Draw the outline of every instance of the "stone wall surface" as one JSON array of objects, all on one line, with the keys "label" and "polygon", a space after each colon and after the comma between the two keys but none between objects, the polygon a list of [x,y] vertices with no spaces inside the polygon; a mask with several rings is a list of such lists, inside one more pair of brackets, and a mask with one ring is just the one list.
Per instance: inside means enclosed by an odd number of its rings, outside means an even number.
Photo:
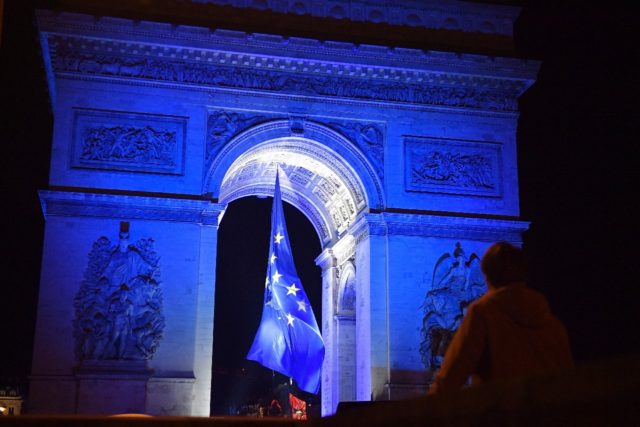
[{"label": "stone wall surface", "polygon": [[[67,209],[63,210],[55,192],[42,193],[44,206],[49,209],[44,248],[42,277],[32,376],[31,412],[49,412],[52,408],[45,402],[51,398],[46,391],[54,385],[63,388],[79,381],[80,388],[89,390],[78,395],[61,393],[59,400],[62,405],[86,413],[106,413],[123,412],[117,403],[105,406],[104,402],[123,402],[134,405],[138,412],[148,409],[152,413],[174,415],[191,411],[195,373],[203,369],[200,352],[207,351],[194,345],[201,323],[211,321],[194,309],[202,298],[210,302],[213,295],[212,283],[199,286],[199,271],[206,275],[216,270],[210,259],[202,265],[200,257],[201,225],[187,222],[188,202],[162,200],[165,215],[159,213],[161,207],[157,206],[152,210],[142,202],[136,206],[131,199],[119,198],[119,210],[138,209],[137,215],[147,217],[129,222],[132,241],[142,238],[153,239],[161,272],[158,278],[163,297],[162,310],[164,323],[159,344],[152,354],[137,365],[127,356],[111,363],[120,362],[123,366],[106,366],[88,361],[73,352],[80,345],[74,338],[74,305],[87,271],[95,261],[90,256],[92,248],[100,238],[109,239],[117,245],[120,222],[115,211],[113,218],[100,218],[95,208],[103,203],[78,200],[72,206],[67,193]],[[182,390],[180,399],[170,399],[171,405],[155,403],[168,383]],[[93,402],[85,410],[81,399],[92,399],[105,393],[112,395],[96,400],[104,403],[97,408]],[[154,220],[154,215],[167,218],[172,208],[178,210],[181,216],[168,221]],[[101,312],[108,317],[111,306],[107,299]],[[148,386],[146,381],[152,374],[154,379]],[[131,386],[123,386],[122,381],[132,382]],[[213,306],[207,313],[213,316]],[[59,250],[61,242],[65,250]]]}]

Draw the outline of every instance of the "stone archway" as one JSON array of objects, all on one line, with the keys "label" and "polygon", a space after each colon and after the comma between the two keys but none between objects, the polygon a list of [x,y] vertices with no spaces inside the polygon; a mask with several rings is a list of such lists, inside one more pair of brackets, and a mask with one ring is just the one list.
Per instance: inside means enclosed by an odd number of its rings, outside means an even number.
[{"label": "stone archway", "polygon": [[[356,352],[362,356],[370,353],[370,348],[363,348],[369,340],[361,340],[362,346],[358,350],[355,338],[357,312],[370,309],[365,301],[357,311],[354,302],[356,297],[356,268],[354,263],[356,250],[355,229],[361,230],[361,219],[373,207],[378,208],[384,205],[382,187],[374,169],[362,153],[340,134],[318,123],[276,120],[253,127],[239,134],[224,147],[214,161],[206,182],[206,191],[216,197],[222,206],[242,197],[253,195],[269,196],[273,194],[273,185],[277,166],[281,171],[281,187],[284,200],[300,209],[315,227],[323,251],[315,261],[322,269],[322,332],[326,348],[322,385],[322,414],[326,415],[335,412],[338,402],[357,399],[356,388],[362,389],[360,395],[369,398],[370,378],[360,377],[359,385],[355,367]],[[370,333],[365,325],[361,325],[360,332]],[[342,302],[353,299],[348,307]]]},{"label": "stone archway", "polygon": [[[209,415],[217,230],[226,203],[245,195],[271,195],[275,163],[282,164],[288,181],[283,180],[284,199],[298,207],[313,222],[323,249],[315,261],[323,269],[323,333],[328,347],[323,380],[323,414],[332,413],[347,393],[342,390],[341,332],[354,323],[355,400],[392,399],[423,393],[431,380],[420,358],[422,303],[432,287],[433,265],[458,242],[469,252],[481,253],[495,239],[518,243],[528,223],[519,221],[516,138],[518,97],[534,82],[539,63],[510,58],[327,41],[126,19],[41,11],[38,15],[39,30],[56,119],[48,190],[39,193],[46,222],[33,363],[30,381],[30,408],[35,413],[145,412],[156,415]],[[76,369],[84,359],[74,354],[74,303],[94,243],[102,238],[117,239],[119,222],[131,223],[131,239],[151,239],[162,260],[165,328],[160,346],[130,387],[131,370],[123,377],[119,358],[85,372]],[[346,288],[355,289],[355,307],[348,311],[344,296]],[[453,17],[467,13],[458,7]]]}]

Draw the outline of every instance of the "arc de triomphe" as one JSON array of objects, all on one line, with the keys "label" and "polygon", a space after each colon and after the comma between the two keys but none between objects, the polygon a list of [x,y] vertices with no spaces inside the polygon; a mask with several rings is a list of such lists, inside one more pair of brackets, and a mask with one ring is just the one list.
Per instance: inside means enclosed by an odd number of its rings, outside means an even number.
[{"label": "arc de triomphe", "polygon": [[217,229],[227,204],[241,197],[272,194],[276,163],[283,169],[283,199],[300,209],[313,224],[323,249],[315,261],[322,269],[322,332],[327,347],[322,382],[322,414],[333,414],[339,401],[401,398],[425,391],[433,370],[429,365],[424,302],[440,277],[436,266],[456,260],[462,287],[473,284],[472,260],[496,239],[519,243],[528,224],[519,220],[516,154],[517,98],[534,82],[538,64],[517,59],[325,41],[127,19],[39,11],[38,20],[55,118],[49,188],[40,192],[46,223],[30,401],[31,412],[99,413],[140,412],[161,415],[209,415],[217,236]]}]

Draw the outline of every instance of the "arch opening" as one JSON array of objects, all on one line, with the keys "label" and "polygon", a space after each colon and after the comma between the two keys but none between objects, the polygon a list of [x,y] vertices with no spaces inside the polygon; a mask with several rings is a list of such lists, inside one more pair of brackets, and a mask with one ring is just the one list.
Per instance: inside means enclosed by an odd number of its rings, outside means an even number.
[{"label": "arch opening", "polygon": [[[268,415],[268,404],[272,398],[277,398],[283,410],[287,410],[288,401],[282,395],[283,389],[297,391],[293,386],[289,388],[289,378],[245,358],[260,322],[264,298],[264,275],[268,263],[272,198],[243,197],[228,204],[218,230],[214,327],[211,393],[211,414],[218,416],[241,415],[258,415],[257,402]],[[318,321],[321,322],[321,279],[318,269],[313,260],[320,249],[313,226],[299,209],[285,202],[283,206],[298,274]],[[319,412],[319,396],[308,396],[309,402]]]},{"label": "arch opening", "polygon": [[[296,122],[294,127],[288,120],[277,120],[258,125],[239,134],[220,149],[205,180],[204,191],[214,197],[223,206],[246,196],[269,197],[273,195],[276,170],[280,170],[280,181],[283,200],[297,208],[309,219],[320,241],[321,252],[315,260],[322,270],[322,291],[321,328],[325,346],[325,362],[323,369],[321,410],[323,415],[334,413],[339,401],[360,398],[366,394],[369,384],[367,373],[370,364],[366,356],[361,367],[362,377],[359,383],[355,362],[356,346],[357,311],[368,310],[367,303],[356,310],[356,280],[355,267],[349,276],[347,293],[340,293],[343,306],[339,307],[336,300],[340,286],[337,267],[355,255],[354,225],[359,231],[360,219],[371,210],[385,207],[381,182],[374,168],[357,146],[336,132],[319,123],[309,122]],[[368,336],[368,330],[363,323],[361,334]],[[361,394],[356,393],[356,383],[360,384]],[[369,354],[365,348],[362,354]]]}]

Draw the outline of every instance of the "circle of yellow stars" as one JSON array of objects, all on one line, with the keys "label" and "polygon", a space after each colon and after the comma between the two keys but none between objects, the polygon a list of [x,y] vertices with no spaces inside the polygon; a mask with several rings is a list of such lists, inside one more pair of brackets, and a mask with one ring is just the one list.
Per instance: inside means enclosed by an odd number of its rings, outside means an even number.
[{"label": "circle of yellow stars", "polygon": [[[297,288],[295,282],[290,286],[284,286],[287,290],[287,295],[292,295],[297,296],[297,292],[301,290],[301,288]],[[275,273],[271,277],[272,280],[271,283],[274,284],[278,283],[280,279],[283,275],[279,273],[276,268]],[[307,307],[307,303],[302,300],[297,300],[298,310],[301,311],[306,312]],[[274,235],[274,243],[279,245],[285,236],[278,231],[276,235]],[[294,319],[296,318],[289,313],[287,313],[285,317],[286,317],[288,326],[293,326]],[[278,257],[272,252],[270,259],[270,263],[273,265]],[[270,282],[268,276],[265,281],[265,288],[269,286]]]}]

